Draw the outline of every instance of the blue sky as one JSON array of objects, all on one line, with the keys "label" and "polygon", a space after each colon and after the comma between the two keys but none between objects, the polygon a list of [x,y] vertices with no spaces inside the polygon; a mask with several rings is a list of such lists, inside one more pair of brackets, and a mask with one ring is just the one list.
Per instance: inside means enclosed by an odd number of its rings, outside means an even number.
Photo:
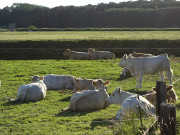
[{"label": "blue sky", "polygon": [[66,6],[70,5],[81,6],[90,4],[95,5],[97,5],[99,3],[106,3],[113,2],[118,3],[124,1],[128,1],[126,0],[0,0],[0,7],[1,9],[7,6],[11,6],[14,3],[28,3],[33,4],[40,5],[52,8],[52,7],[61,6]]}]

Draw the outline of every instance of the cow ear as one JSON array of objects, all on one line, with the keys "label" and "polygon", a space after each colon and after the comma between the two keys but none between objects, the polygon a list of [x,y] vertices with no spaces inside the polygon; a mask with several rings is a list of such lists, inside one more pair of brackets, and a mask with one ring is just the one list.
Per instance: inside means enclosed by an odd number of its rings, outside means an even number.
[{"label": "cow ear", "polygon": [[41,79],[39,80],[44,80],[44,76],[43,76],[39,78]]},{"label": "cow ear", "polygon": [[68,52],[70,52],[70,49],[65,50]]},{"label": "cow ear", "polygon": [[170,85],[165,88],[169,91],[173,88],[173,87],[174,86]]},{"label": "cow ear", "polygon": [[109,80],[104,83],[105,86],[110,84],[110,81]]},{"label": "cow ear", "polygon": [[130,55],[127,57],[131,58],[132,56],[132,54],[128,54]]},{"label": "cow ear", "polygon": [[93,85],[96,86],[97,86],[97,85],[96,81],[92,81]]},{"label": "cow ear", "polygon": [[155,91],[156,91],[156,87],[151,88]]},{"label": "cow ear", "polygon": [[122,92],[121,91],[120,86],[118,89],[118,93]]},{"label": "cow ear", "polygon": [[123,54],[125,55],[123,57],[125,61],[127,58],[127,54]]}]

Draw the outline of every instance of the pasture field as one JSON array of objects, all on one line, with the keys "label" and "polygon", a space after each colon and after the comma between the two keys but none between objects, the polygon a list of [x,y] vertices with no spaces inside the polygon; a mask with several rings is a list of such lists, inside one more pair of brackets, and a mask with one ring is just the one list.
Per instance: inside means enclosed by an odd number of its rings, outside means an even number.
[{"label": "pasture field", "polygon": [[107,40],[105,39],[110,40],[179,40],[180,38],[180,31],[67,31],[51,32],[47,32],[43,31],[45,32],[0,32],[0,41],[7,41],[16,40],[20,41],[29,40],[37,41],[44,40]]},{"label": "pasture field", "polygon": [[[0,60],[0,77],[1,81],[0,94],[0,134],[6,135],[13,134],[54,134],[81,134],[117,134],[140,134],[139,129],[140,125],[139,121],[132,121],[134,120],[119,123],[111,121],[120,107],[117,105],[112,105],[102,110],[89,112],[75,112],[71,111],[63,112],[62,109],[68,107],[70,99],[72,95],[72,90],[48,90],[45,99],[37,102],[28,102],[22,103],[18,102],[12,103],[8,99],[17,97],[16,96],[18,88],[23,84],[30,83],[31,76],[36,75],[57,74],[70,75],[78,77],[95,79],[100,78],[104,80],[110,80],[111,83],[108,87],[108,93],[111,94],[117,87],[121,87],[123,90],[140,94],[141,95],[152,89],[152,87],[156,85],[156,80],[159,80],[159,75],[145,75],[143,79],[142,89],[135,89],[135,77],[127,78],[120,76],[122,69],[118,65],[120,59],[116,59],[114,60]],[[180,57],[170,57],[171,65],[174,72],[173,82],[174,81],[180,78]],[[180,123],[180,101],[176,101],[177,118],[177,122]],[[180,82],[174,83],[174,88],[179,98],[180,98]],[[144,126],[148,127],[154,120],[143,120]],[[168,83],[167,78],[166,81]]]}]

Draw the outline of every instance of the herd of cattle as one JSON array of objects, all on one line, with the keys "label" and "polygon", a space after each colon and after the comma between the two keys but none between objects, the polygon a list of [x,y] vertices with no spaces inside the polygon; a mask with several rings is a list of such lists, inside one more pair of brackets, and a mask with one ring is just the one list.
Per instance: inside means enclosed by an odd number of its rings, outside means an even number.
[{"label": "herd of cattle", "polygon": [[[71,97],[69,107],[65,109],[76,111],[84,111],[99,110],[104,108],[112,104],[117,104],[122,106],[117,113],[115,119],[122,119],[130,112],[134,112],[134,113],[138,111],[138,105],[143,110],[144,114],[148,115],[152,115],[154,112],[154,108],[156,96],[155,87],[153,90],[149,91],[146,97],[141,96],[137,97],[137,94],[133,93],[126,92],[118,88],[109,96],[107,92],[107,86],[111,83],[108,80],[104,82],[102,79],[94,79],[96,80],[91,79],[77,78],[73,76],[69,75],[56,75],[50,74],[41,77],[39,76],[32,76],[32,83],[25,85],[19,87],[16,99],[12,99],[11,101],[38,101],[44,99],[46,95],[47,90],[72,89],[74,93]],[[167,54],[164,54],[157,56],[150,54],[138,53],[134,52],[128,56],[125,54],[120,61],[119,66],[123,68],[122,74],[135,76],[137,81],[136,86],[137,88],[141,88],[142,78],[144,74],[154,74],[160,72],[161,81],[164,81],[164,76],[163,72],[164,70],[167,74],[170,84],[172,83],[171,78],[172,80],[172,71],[170,67],[170,63]],[[71,51],[72,50],[68,49],[63,53],[71,59],[86,59],[86,58],[90,59],[115,58],[114,54],[108,51],[95,51],[95,49],[89,48],[88,53]],[[171,84],[166,87],[167,91],[167,102],[173,102],[178,99],[178,98]]]}]

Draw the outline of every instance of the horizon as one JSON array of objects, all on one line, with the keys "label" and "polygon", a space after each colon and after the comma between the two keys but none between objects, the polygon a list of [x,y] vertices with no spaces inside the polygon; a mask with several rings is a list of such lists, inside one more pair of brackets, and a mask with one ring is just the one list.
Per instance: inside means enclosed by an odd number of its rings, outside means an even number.
[{"label": "horizon", "polygon": [[60,6],[83,6],[91,4],[92,5],[97,5],[101,3],[103,3],[107,4],[111,2],[115,3],[126,2],[131,1],[129,0],[91,0],[90,2],[82,0],[77,1],[79,2],[71,0],[66,1],[62,0],[51,0],[50,2],[42,0],[35,1],[33,0],[9,0],[7,1],[0,1],[0,9],[3,9],[5,7],[9,7],[13,5],[15,3],[24,3],[37,5],[46,7],[51,8],[57,7]]}]

